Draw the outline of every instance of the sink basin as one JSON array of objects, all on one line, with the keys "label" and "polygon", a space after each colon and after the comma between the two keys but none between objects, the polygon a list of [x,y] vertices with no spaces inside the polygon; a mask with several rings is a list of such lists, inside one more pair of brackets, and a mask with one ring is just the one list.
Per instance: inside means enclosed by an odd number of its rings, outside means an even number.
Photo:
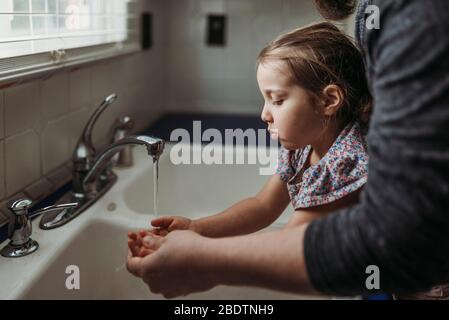
[{"label": "sink basin", "polygon": [[[168,144],[164,153],[159,160],[159,187],[157,200],[159,214],[166,215],[181,215],[189,217],[200,217],[213,214],[223,210],[240,200],[247,197],[254,196],[268,180],[269,176],[260,175],[259,171],[262,166],[258,164],[214,164],[208,165],[204,164],[174,165],[170,159],[170,150],[172,145]],[[149,160],[142,164],[140,174],[125,188],[123,197],[126,204],[130,210],[143,214],[154,214],[153,205],[154,198],[153,193],[153,166]],[[257,147],[235,147],[235,157],[241,156],[245,159],[257,159]],[[289,206],[279,220],[286,223],[293,212],[293,208]]]},{"label": "sink basin", "polygon": [[[38,228],[39,218],[33,221],[33,239],[39,242],[40,248],[34,253],[25,257],[14,259],[0,258],[0,299],[164,299],[159,295],[152,294],[144,283],[127,272],[125,265],[127,235],[128,231],[146,228],[150,220],[155,218],[153,210],[153,164],[146,154],[145,148],[134,148],[133,152],[135,164],[132,168],[116,170],[118,181],[102,198],[70,223],[53,230],[42,230]],[[166,150],[160,160],[158,207],[159,215],[179,215],[196,218],[219,212],[240,199],[255,194],[269,177],[258,174],[260,165],[173,165],[169,158],[171,145],[167,145]],[[185,299],[309,299],[314,297],[301,296],[254,288],[221,286],[204,293],[188,295]],[[75,266],[79,268],[80,290],[70,290],[66,288],[66,281],[70,274],[66,274],[67,266]],[[293,210],[290,206],[280,218],[275,224],[279,228],[286,222]],[[257,152],[255,147],[244,148],[238,146],[236,152],[246,154]]]},{"label": "sink basin", "polygon": [[[152,294],[144,283],[127,272],[125,265],[126,245],[126,236],[129,226],[122,222],[113,224],[101,221],[92,221],[92,223],[86,226],[68,245],[66,249],[52,262],[47,270],[39,277],[34,282],[19,298],[26,299],[146,299],[151,300],[164,298],[159,295]],[[189,295],[183,299],[270,299],[304,299],[305,297],[254,288],[232,287],[221,286],[204,293]],[[68,290],[65,284],[68,276],[65,272],[68,265],[75,265],[79,267],[80,281],[79,290]]]}]

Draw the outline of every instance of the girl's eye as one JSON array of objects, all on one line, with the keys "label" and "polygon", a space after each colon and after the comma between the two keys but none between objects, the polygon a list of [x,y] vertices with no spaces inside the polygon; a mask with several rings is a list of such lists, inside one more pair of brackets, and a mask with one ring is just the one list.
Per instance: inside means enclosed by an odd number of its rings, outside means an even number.
[{"label": "girl's eye", "polygon": [[273,101],[273,105],[279,106],[283,104],[282,103],[285,101],[283,100],[275,100],[277,101]]}]

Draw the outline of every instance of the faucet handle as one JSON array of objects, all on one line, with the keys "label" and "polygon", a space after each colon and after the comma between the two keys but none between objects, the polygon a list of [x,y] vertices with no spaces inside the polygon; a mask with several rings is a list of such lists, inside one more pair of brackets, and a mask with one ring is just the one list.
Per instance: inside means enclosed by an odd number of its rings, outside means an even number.
[{"label": "faucet handle", "polygon": [[54,205],[42,208],[33,212],[29,215],[29,209],[32,205],[32,200],[27,198],[23,198],[18,200],[13,201],[8,204],[8,207],[16,217],[22,216],[35,217],[44,213],[52,211],[60,210],[68,208],[73,208],[78,206],[78,202]]},{"label": "faucet handle", "polygon": [[33,202],[29,199],[25,198],[26,199],[21,199],[13,201],[8,204],[8,207],[15,216],[25,216],[28,214],[28,210],[31,206]]},{"label": "faucet handle", "polygon": [[37,250],[39,246],[38,243],[31,239],[32,228],[28,213],[28,209],[31,207],[32,201],[26,198],[13,201],[8,204],[8,207],[13,215],[9,223],[8,232],[8,236],[10,240],[9,244],[1,250],[1,255],[5,257],[19,257],[27,255]]},{"label": "faucet handle", "polygon": [[43,208],[35,211],[30,214],[30,217],[35,217],[48,212],[54,211],[58,211],[64,209],[70,208],[74,208],[78,206],[80,204],[76,202],[72,202],[74,203],[69,203],[54,205],[46,207]]},{"label": "faucet handle", "polygon": [[[115,143],[120,140],[130,135],[130,131],[134,126],[134,121],[130,116],[125,115],[119,117],[114,124],[114,130],[112,139],[112,143]],[[131,166],[133,164],[132,145],[130,145],[125,147],[112,157],[111,162],[111,166],[114,166],[123,168]]]},{"label": "faucet handle", "polygon": [[11,240],[9,244],[1,250],[1,255],[5,257],[21,257],[32,253],[39,248],[39,244],[35,241],[31,239],[32,229],[31,218],[50,211],[59,210],[78,206],[78,203],[70,203],[50,206],[33,212],[34,213],[29,214],[29,209],[32,205],[32,200],[25,198],[13,201],[8,204],[8,207],[14,215],[10,222],[8,230],[8,236]]},{"label": "faucet handle", "polygon": [[131,117],[124,115],[126,116],[121,116],[117,121],[116,125],[116,129],[132,129],[134,125],[134,121]]}]

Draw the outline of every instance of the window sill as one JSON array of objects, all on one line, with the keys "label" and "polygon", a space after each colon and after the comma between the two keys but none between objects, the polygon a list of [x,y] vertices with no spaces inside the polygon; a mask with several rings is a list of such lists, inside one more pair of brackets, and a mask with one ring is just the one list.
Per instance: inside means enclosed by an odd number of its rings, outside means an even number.
[{"label": "window sill", "polygon": [[120,46],[114,45],[104,45],[93,48],[92,47],[75,49],[68,51],[67,55],[67,59],[59,62],[54,62],[49,59],[50,53],[39,54],[11,59],[0,60],[0,88],[5,87],[41,77],[46,74],[56,72],[67,68],[71,68],[82,65],[135,53],[141,51],[140,46],[136,43],[131,43]]}]

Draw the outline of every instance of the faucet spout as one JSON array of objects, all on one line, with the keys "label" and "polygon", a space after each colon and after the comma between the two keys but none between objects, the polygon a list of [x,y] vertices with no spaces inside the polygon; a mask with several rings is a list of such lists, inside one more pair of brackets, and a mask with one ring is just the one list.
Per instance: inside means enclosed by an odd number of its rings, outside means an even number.
[{"label": "faucet spout", "polygon": [[154,137],[141,135],[139,136],[130,136],[122,139],[112,144],[98,156],[94,162],[94,164],[83,180],[83,184],[87,184],[93,182],[97,177],[105,168],[109,162],[112,157],[123,148],[128,145],[142,145],[146,146],[149,156],[153,157],[154,161],[158,159],[164,150],[165,144],[164,140]]},{"label": "faucet spout", "polygon": [[103,100],[103,101],[97,108],[88,121],[80,137],[74,150],[72,158],[73,162],[73,192],[80,197],[84,196],[85,191],[83,188],[82,182],[86,174],[91,168],[93,159],[95,158],[96,152],[92,139],[92,132],[95,124],[99,117],[117,98],[117,94],[111,94]]},{"label": "faucet spout", "polygon": [[76,146],[73,155],[73,161],[75,166],[77,170],[89,169],[89,165],[96,153],[96,151],[92,141],[92,134],[93,128],[95,124],[99,117],[107,107],[111,105],[117,98],[117,94],[111,94],[103,100],[103,101],[97,108],[88,121]]},{"label": "faucet spout", "polygon": [[[117,175],[111,170],[112,164],[111,158],[118,152],[130,145],[145,145],[149,154],[155,162],[164,150],[165,142],[161,139],[148,136],[132,136],[126,137],[113,143],[102,152],[98,156],[92,141],[92,132],[96,122],[100,116],[117,98],[117,94],[111,94],[103,100],[94,112],[88,121],[77,144],[73,153],[73,175],[71,191],[58,201],[70,202],[64,208],[60,206],[55,211],[45,208],[46,211],[53,211],[45,214],[40,221],[40,228],[46,230],[57,228],[64,225],[76,217],[83,212],[104,195],[114,184],[117,180]],[[40,214],[41,210],[35,213]],[[76,204],[76,209],[72,206]]]}]

